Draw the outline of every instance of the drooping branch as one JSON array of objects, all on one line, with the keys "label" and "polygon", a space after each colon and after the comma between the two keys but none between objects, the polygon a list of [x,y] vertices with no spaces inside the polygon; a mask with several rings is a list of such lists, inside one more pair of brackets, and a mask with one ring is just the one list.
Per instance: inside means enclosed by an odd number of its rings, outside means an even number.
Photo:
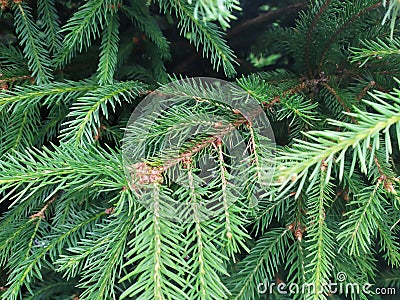
[{"label": "drooping branch", "polygon": [[308,76],[310,77],[312,76],[312,72],[310,64],[310,54],[311,38],[316,25],[321,17],[323,13],[329,5],[331,1],[332,0],[327,0],[324,4],[320,9],[314,19],[311,25],[308,30],[306,46],[304,54]]},{"label": "drooping branch", "polygon": [[331,37],[324,48],[320,59],[319,66],[319,72],[321,72],[323,63],[326,61],[325,58],[329,49],[329,48],[332,44],[343,31],[353,22],[365,14],[372,10],[382,6],[382,2],[379,2],[366,8],[360,11],[348,20],[340,27],[338,29],[335,33],[331,35]]}]

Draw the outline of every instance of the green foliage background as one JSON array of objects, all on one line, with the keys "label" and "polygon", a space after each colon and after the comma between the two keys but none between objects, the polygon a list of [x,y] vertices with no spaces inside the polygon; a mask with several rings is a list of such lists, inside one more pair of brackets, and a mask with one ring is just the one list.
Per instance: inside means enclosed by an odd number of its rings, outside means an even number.
[{"label": "green foliage background", "polygon": [[[363,284],[368,282],[380,287],[400,288],[399,199],[398,195],[400,131],[400,44],[398,22],[399,1],[353,0],[271,1],[263,0],[117,0],[57,1],[0,0],[0,7],[0,287],[1,299],[272,299],[381,299],[380,295],[351,293],[347,294],[312,293],[281,295],[275,288],[268,296],[257,292],[260,282],[314,284],[318,291],[329,281],[335,281],[340,271],[347,274],[346,283]],[[174,80],[180,76],[205,76],[231,80],[259,102],[270,119],[277,140],[276,169],[271,187],[259,191],[258,207],[251,207],[251,194],[265,178],[264,168],[268,157],[251,125],[239,127],[251,150],[252,162],[245,171],[247,193],[237,196],[225,192],[230,165],[222,146],[215,148],[211,142],[204,151],[220,154],[218,175],[212,186],[177,188],[165,182],[153,182],[146,197],[157,203],[165,196],[184,202],[209,198],[226,203],[224,214],[206,221],[183,224],[174,223],[151,213],[138,202],[123,169],[121,143],[128,118],[140,100],[162,84]],[[207,100],[198,113],[210,111],[219,93],[182,85],[181,90],[190,99]],[[194,178],[200,152],[193,150],[185,175]],[[173,111],[160,118],[160,128],[174,124]],[[218,107],[218,113],[228,119],[238,120],[232,109]],[[155,130],[155,144],[164,137],[164,132]],[[192,142],[199,143],[208,137],[200,136]]]}]

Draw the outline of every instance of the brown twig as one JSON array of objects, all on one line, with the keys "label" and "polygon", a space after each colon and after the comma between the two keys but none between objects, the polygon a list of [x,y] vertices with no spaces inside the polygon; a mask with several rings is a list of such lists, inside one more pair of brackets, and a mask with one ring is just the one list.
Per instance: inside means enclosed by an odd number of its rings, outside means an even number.
[{"label": "brown twig", "polygon": [[370,81],[366,87],[364,87],[362,91],[358,94],[356,99],[358,100],[356,101],[359,101],[367,94],[368,90],[375,86],[376,84],[376,82],[374,81]]},{"label": "brown twig", "polygon": [[282,98],[283,98],[289,95],[293,95],[302,91],[308,88],[313,87],[319,83],[320,82],[324,80],[325,79],[320,79],[322,80],[307,80],[300,83],[296,85],[290,89],[284,92],[283,92],[281,96],[276,96],[269,102],[264,102],[263,105],[263,109],[267,110],[274,106],[275,105],[280,103]]},{"label": "brown twig", "polygon": [[294,13],[299,11],[307,7],[309,1],[293,4],[275,11],[268,12],[257,17],[241,23],[227,32],[227,38],[231,38],[242,33],[247,30],[257,25],[260,25],[271,21],[279,17],[289,13]]},{"label": "brown twig", "polygon": [[59,194],[60,193],[56,193],[45,205],[40,211],[34,214],[29,217],[31,219],[42,218],[42,220],[45,216],[45,212],[50,204],[54,202],[57,198]]},{"label": "brown twig", "polygon": [[[323,86],[336,98],[339,103],[343,108],[346,112],[350,112],[350,110],[343,100],[341,98],[334,89],[330,85],[325,82],[326,83],[322,83]],[[357,124],[357,120],[352,116],[351,118],[353,122],[353,123]]]},{"label": "brown twig", "polygon": [[[19,76],[11,77],[6,79],[2,79],[0,80],[0,84],[12,82],[20,80],[24,80],[26,79],[32,81],[30,82],[34,81],[35,78],[29,75],[25,75],[23,76]],[[2,77],[2,74],[0,74],[0,77]]]}]

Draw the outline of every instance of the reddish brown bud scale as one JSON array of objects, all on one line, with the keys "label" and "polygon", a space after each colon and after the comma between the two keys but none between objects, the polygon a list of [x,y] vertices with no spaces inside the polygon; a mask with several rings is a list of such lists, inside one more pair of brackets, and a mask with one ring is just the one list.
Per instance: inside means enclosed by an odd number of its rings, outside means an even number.
[{"label": "reddish brown bud scale", "polygon": [[1,0],[0,3],[1,10],[6,10],[4,9],[8,8],[9,5],[8,0]]},{"label": "reddish brown bud scale", "polygon": [[297,229],[294,234],[294,236],[295,236],[297,240],[301,242],[302,240],[303,233],[302,232],[300,229]]},{"label": "reddish brown bud scale", "polygon": [[109,207],[111,208],[107,208],[105,211],[106,214],[109,215],[113,214],[114,212],[114,207]]}]

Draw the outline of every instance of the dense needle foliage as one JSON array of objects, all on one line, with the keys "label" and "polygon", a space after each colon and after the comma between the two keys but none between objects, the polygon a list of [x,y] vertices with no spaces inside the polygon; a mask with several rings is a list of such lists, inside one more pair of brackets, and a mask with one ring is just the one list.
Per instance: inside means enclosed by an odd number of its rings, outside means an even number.
[{"label": "dense needle foliage", "polygon": [[[246,299],[381,299],[379,294],[344,290],[334,293],[324,288],[328,282],[396,288],[400,294],[400,201],[399,196],[400,98],[400,42],[397,17],[400,7],[399,0],[314,0],[310,1],[238,0],[0,0],[0,299]],[[221,105],[219,90],[197,86],[189,79],[178,84],[180,93],[186,97],[184,104],[173,106],[161,116],[144,141],[148,157],[140,164],[141,169],[156,172],[152,180],[141,180],[147,192],[138,196],[123,164],[122,141],[129,117],[140,101],[159,86],[186,76],[216,77],[234,82],[262,107],[271,123],[277,146],[275,152],[267,148],[251,122],[244,122],[238,108]],[[185,184],[180,186],[167,179],[167,166],[156,150],[167,129],[181,122],[204,124],[204,115],[221,117],[235,125],[243,138],[250,159],[236,175],[227,151],[229,139],[225,140],[214,131],[220,124],[209,122],[209,130],[182,142],[182,151],[173,152]],[[175,222],[156,213],[164,198],[181,203],[221,202],[222,214],[201,221],[194,210],[192,222]],[[206,153],[217,160],[212,180],[206,186],[198,181],[200,159]],[[279,283],[315,286],[315,291],[283,294],[276,288]],[[231,192],[234,176],[240,177],[244,186],[239,193]],[[270,185],[262,185],[269,180],[271,155],[275,155],[275,171]],[[143,206],[143,201],[152,201],[153,212]],[[265,283],[276,285],[263,294]]]}]

